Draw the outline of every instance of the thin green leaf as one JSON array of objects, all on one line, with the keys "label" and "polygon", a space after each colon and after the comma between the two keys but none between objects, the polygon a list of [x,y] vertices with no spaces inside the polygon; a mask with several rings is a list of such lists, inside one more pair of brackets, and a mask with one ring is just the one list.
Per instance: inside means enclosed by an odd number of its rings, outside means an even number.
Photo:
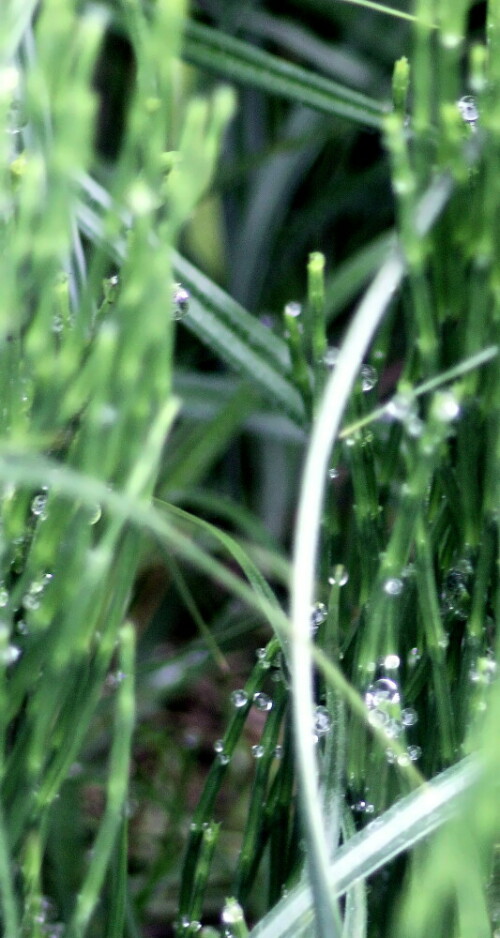
[{"label": "thin green leaf", "polygon": [[189,21],[186,26],[183,56],[186,60],[200,67],[206,68],[237,82],[259,88],[271,94],[282,96],[328,114],[340,116],[369,127],[380,128],[385,105],[326,78],[320,76],[213,28]]},{"label": "thin green leaf", "polygon": [[[336,858],[329,868],[328,879],[331,888],[338,898],[358,882],[367,878],[399,854],[410,849],[440,827],[449,819],[459,812],[461,796],[476,783],[480,776],[478,761],[468,758],[442,773],[429,783],[397,803],[371,825],[352,837],[338,852]],[[297,929],[313,922],[313,901],[311,889],[306,885],[300,885],[274,907],[251,932],[251,938],[285,938],[297,934]]]}]

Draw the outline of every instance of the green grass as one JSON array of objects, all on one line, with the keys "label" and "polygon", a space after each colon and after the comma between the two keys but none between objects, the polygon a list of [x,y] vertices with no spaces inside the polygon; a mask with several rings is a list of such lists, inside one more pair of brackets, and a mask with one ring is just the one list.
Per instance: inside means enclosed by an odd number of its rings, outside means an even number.
[{"label": "green grass", "polygon": [[496,938],[500,935],[498,681],[500,458],[499,326],[500,322],[500,12],[497,5],[422,0],[398,10],[374,3],[303,0],[278,13],[273,5],[203,3],[47,0],[39,5],[8,0],[0,16],[0,780],[0,931],[7,938],[295,937],[315,934],[320,938]]}]

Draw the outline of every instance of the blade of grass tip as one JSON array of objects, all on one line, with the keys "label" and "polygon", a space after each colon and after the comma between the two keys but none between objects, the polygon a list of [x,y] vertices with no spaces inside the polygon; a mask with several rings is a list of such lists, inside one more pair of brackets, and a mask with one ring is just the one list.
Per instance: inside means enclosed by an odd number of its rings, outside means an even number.
[{"label": "blade of grass tip", "polygon": [[[337,896],[341,896],[358,882],[364,880],[395,857],[411,849],[457,814],[462,796],[480,780],[482,772],[481,762],[473,757],[467,757],[455,766],[443,772],[429,783],[399,801],[368,827],[353,836],[338,852],[336,858],[329,868],[328,879],[331,888]],[[313,919],[313,895],[309,884],[301,884],[280,901],[258,924],[251,932],[251,938],[289,938]]]},{"label": "blade of grass tip", "polygon": [[[412,14],[378,3],[373,0],[343,0],[341,1],[353,5],[360,6],[378,13],[387,15],[414,23],[418,21],[418,17]],[[437,28],[437,25],[432,28]]]},{"label": "blade of grass tip", "polygon": [[[309,641],[310,611],[314,599],[315,571],[323,499],[330,454],[349,395],[365,353],[391,299],[401,282],[405,267],[402,255],[397,251],[392,251],[370,286],[360,304],[345,338],[335,371],[328,381],[314,426],[307,454],[296,524],[292,579],[291,673],[294,690],[292,699],[303,815],[310,860],[311,880],[317,909],[331,910],[330,889],[327,881],[328,853],[317,783],[315,752],[311,728],[314,724],[313,706],[312,657]],[[452,181],[443,175],[431,185],[420,201],[415,222],[419,230],[428,230],[452,193]],[[326,921],[319,921],[319,936],[332,935],[332,911],[328,925]]]}]

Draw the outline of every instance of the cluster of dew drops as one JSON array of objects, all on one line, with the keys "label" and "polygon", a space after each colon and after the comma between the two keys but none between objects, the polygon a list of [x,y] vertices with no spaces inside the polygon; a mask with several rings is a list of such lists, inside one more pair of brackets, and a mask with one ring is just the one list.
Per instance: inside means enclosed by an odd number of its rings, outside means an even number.
[{"label": "cluster of dew drops", "polygon": [[[33,577],[27,586],[18,606],[11,611],[17,614],[14,627],[15,633],[20,637],[27,636],[30,630],[29,621],[29,616],[40,608],[47,588],[53,579],[53,575],[50,571],[42,570]],[[23,648],[11,641],[10,629],[6,623],[0,623],[0,661],[7,666],[13,665],[21,656]],[[30,504],[30,513],[34,524],[38,525],[46,522],[49,516],[49,486],[44,486],[33,497]],[[100,520],[102,512],[100,504],[96,503],[84,507],[87,522],[92,526]],[[4,582],[0,582],[0,609],[8,609],[12,601],[10,592]],[[14,543],[15,548],[21,551],[26,547],[26,535],[21,535]]]}]

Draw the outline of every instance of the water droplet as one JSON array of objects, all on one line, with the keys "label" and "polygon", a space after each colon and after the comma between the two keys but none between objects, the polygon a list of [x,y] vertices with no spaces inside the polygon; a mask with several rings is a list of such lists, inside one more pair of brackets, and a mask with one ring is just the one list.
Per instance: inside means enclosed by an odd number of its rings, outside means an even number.
[{"label": "water droplet", "polygon": [[180,320],[185,316],[189,309],[190,295],[189,291],[179,283],[175,283],[173,290],[173,318],[176,320]]},{"label": "water droplet", "polygon": [[398,754],[397,761],[398,766],[402,767],[406,767],[410,765],[411,760],[409,755],[406,751],[405,753]]},{"label": "water droplet", "polygon": [[390,678],[381,678],[369,685],[365,694],[365,704],[369,710],[376,710],[382,707],[385,708],[400,704],[400,696],[398,684]]},{"label": "water droplet", "polygon": [[37,595],[29,592],[22,598],[22,605],[25,610],[32,611],[36,611],[40,606],[40,597]]},{"label": "water droplet", "polygon": [[88,514],[88,522],[90,526],[95,525],[100,519],[102,515],[102,509],[100,504],[96,502],[94,505],[87,506]]},{"label": "water droplet", "polygon": [[340,587],[345,585],[349,579],[349,574],[346,567],[342,564],[338,564],[333,567],[332,573],[328,581],[331,586],[335,585]]},{"label": "water droplet", "polygon": [[101,404],[101,406],[97,414],[97,422],[104,428],[113,426],[117,422],[118,416],[118,410],[112,405],[108,403]]},{"label": "water droplet", "polygon": [[338,478],[340,474],[340,470],[336,467],[333,466],[328,469],[328,477],[332,480],[334,480]]},{"label": "water droplet", "polygon": [[364,393],[371,391],[376,385],[378,381],[378,374],[375,368],[369,365],[366,364],[362,365],[360,370],[361,388]]},{"label": "water droplet", "polygon": [[382,667],[387,670],[397,670],[400,665],[400,657],[396,654],[388,654],[382,661]]},{"label": "water droplet", "polygon": [[478,658],[475,666],[470,669],[469,677],[472,682],[477,684],[488,685],[492,683],[495,678],[497,671],[497,662],[491,657],[482,657]]},{"label": "water droplet", "polygon": [[452,613],[462,618],[467,617],[470,600],[467,584],[466,576],[460,567],[458,566],[449,570],[445,575],[442,586],[441,599],[444,612]]},{"label": "water droplet", "polygon": [[48,495],[47,492],[37,494],[32,500],[31,505],[31,513],[40,520],[46,520],[47,516],[46,506],[47,506]]},{"label": "water droplet", "polygon": [[9,593],[5,586],[0,586],[0,608],[4,608],[8,604],[9,600]]},{"label": "water droplet", "polygon": [[261,664],[261,665],[264,670],[268,670],[271,666],[271,660],[266,660],[267,652],[267,648],[263,647],[256,650],[255,654],[257,659]]},{"label": "water droplet", "polygon": [[6,131],[11,135],[17,135],[27,126],[27,119],[24,107],[20,101],[14,100],[9,107],[7,116]]},{"label": "water droplet", "polygon": [[413,668],[421,659],[421,652],[416,646],[408,651],[407,662],[409,668]]},{"label": "water droplet", "polygon": [[393,764],[396,762],[397,756],[393,749],[389,748],[385,751],[386,760],[388,764]]},{"label": "water droplet", "polygon": [[449,391],[442,391],[435,394],[433,405],[433,413],[437,419],[444,423],[450,422],[457,418],[460,412],[460,406],[454,394]]},{"label": "water droplet", "polygon": [[325,735],[331,730],[333,721],[331,716],[327,708],[323,706],[317,706],[314,713],[313,733],[319,738]]},{"label": "water droplet", "polygon": [[221,752],[222,753],[218,753],[216,757],[219,764],[223,766],[224,766],[228,765],[230,761],[230,757],[227,753]]},{"label": "water droplet", "polygon": [[417,761],[420,757],[422,753],[421,747],[417,745],[409,746],[407,751],[409,757],[412,762]]},{"label": "water droplet", "polygon": [[274,757],[278,759],[282,758],[283,754],[283,746],[279,744],[275,746],[274,753]]},{"label": "water droplet", "polygon": [[386,580],[383,585],[383,588],[386,594],[390,596],[397,596],[401,594],[404,585],[402,580],[394,577]]},{"label": "water droplet", "polygon": [[457,102],[457,106],[464,121],[466,123],[475,129],[475,126],[478,120],[479,115],[476,102],[473,96],[467,95],[460,98]]},{"label": "water droplet", "polygon": [[16,632],[21,635],[27,635],[29,632],[29,627],[24,619],[19,619],[15,626]]},{"label": "water droplet", "polygon": [[213,747],[216,754],[217,753],[218,754],[223,753],[224,749],[224,743],[222,739],[217,739],[219,740],[216,740]]},{"label": "water droplet", "polygon": [[323,357],[323,363],[328,369],[332,369],[336,366],[340,354],[340,350],[334,346],[330,346],[332,347],[328,347]]},{"label": "water droplet", "polygon": [[247,693],[242,689],[236,689],[231,693],[230,698],[231,702],[236,709],[240,709],[244,707],[248,702],[249,698]]},{"label": "water droplet", "polygon": [[404,726],[408,726],[407,727],[415,725],[418,721],[418,712],[413,708],[409,707],[403,709],[401,713],[401,720]]},{"label": "water droplet", "polygon": [[221,920],[224,925],[232,926],[233,925],[243,923],[244,919],[243,911],[241,905],[234,899],[228,899],[222,911]]},{"label": "water droplet", "polygon": [[373,804],[367,801],[361,799],[354,803],[350,808],[355,812],[361,814],[373,814],[375,809]]},{"label": "water droplet", "polygon": [[296,318],[300,316],[302,312],[302,306],[300,302],[294,301],[289,301],[285,306],[285,315],[294,318]]},{"label": "water droplet", "polygon": [[262,758],[265,754],[265,747],[260,744],[256,744],[251,747],[252,756],[256,759]]},{"label": "water droplet", "polygon": [[411,416],[417,416],[415,400],[410,392],[399,392],[389,401],[385,408],[385,412],[391,419],[403,422],[408,420]]},{"label": "water droplet", "polygon": [[63,317],[59,314],[57,314],[52,317],[51,329],[54,334],[59,334],[63,332],[65,324]]},{"label": "water droplet", "polygon": [[21,654],[21,649],[13,644],[11,644],[6,647],[0,652],[0,656],[2,663],[8,666],[16,662]]},{"label": "water droplet", "polygon": [[314,635],[318,629],[321,625],[327,618],[327,608],[325,604],[321,602],[317,602],[312,608],[311,613],[311,630]]},{"label": "water droplet", "polygon": [[253,697],[253,706],[258,710],[262,712],[267,712],[271,710],[273,705],[271,698],[266,694],[262,692],[256,692]]}]

